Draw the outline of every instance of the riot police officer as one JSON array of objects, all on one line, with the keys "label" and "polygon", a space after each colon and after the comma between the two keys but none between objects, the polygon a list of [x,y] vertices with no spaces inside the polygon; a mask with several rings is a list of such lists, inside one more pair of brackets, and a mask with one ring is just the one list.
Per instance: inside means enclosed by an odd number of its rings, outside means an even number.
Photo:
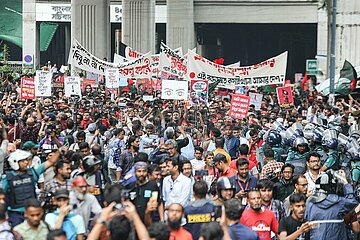
[{"label": "riot police officer", "polygon": [[216,186],[217,197],[213,199],[215,204],[215,205],[222,206],[226,200],[228,200],[232,198],[234,198],[236,189],[233,178],[223,177],[222,177],[217,181]]},{"label": "riot police officer", "polygon": [[306,159],[309,151],[308,142],[304,137],[297,137],[294,142],[293,147],[294,148],[290,149],[287,157],[286,162],[291,164],[295,167],[294,174],[301,174],[305,173],[306,169]]},{"label": "riot police officer", "polygon": [[310,147],[310,151],[314,151],[318,153],[320,156],[321,165],[322,164],[324,164],[328,156],[324,148],[321,143],[322,141],[322,136],[320,132],[314,131],[313,133],[311,142]]},{"label": "riot police officer", "polygon": [[282,143],[282,139],[281,135],[277,132],[275,131],[271,131],[268,135],[265,142],[266,143],[264,147],[265,149],[268,145],[274,152],[274,157],[277,162],[285,162],[287,156],[287,152],[283,147],[281,143]]},{"label": "riot police officer", "polygon": [[327,159],[320,170],[324,172],[328,170],[328,169],[339,170],[340,168],[339,154],[337,150],[338,144],[338,140],[335,138],[330,138],[326,139],[327,138],[323,139],[322,144],[325,148],[325,149],[328,153],[328,157]]}]

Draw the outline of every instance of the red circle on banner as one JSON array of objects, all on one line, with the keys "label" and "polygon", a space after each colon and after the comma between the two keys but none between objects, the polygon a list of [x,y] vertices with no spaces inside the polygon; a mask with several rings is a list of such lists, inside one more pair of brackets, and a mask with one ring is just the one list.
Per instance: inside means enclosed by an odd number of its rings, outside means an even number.
[{"label": "red circle on banner", "polygon": [[196,73],[192,72],[189,74],[190,78],[195,78],[195,74]]}]

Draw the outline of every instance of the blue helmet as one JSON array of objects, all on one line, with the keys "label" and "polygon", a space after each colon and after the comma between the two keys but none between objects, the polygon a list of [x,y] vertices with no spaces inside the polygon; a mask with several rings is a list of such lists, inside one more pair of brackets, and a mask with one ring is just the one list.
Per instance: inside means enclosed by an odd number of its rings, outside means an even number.
[{"label": "blue helmet", "polygon": [[312,141],[315,142],[321,143],[322,141],[322,136],[320,132],[316,131],[313,132]]},{"label": "blue helmet", "polygon": [[282,137],[281,136],[278,132],[272,131],[271,131],[267,137],[266,139],[266,143],[270,145],[271,146],[275,146],[280,145],[282,141]]},{"label": "blue helmet", "polygon": [[323,139],[322,141],[322,145],[327,147],[328,148],[333,149],[337,149],[338,145],[338,140],[335,138],[330,138],[328,139]]}]

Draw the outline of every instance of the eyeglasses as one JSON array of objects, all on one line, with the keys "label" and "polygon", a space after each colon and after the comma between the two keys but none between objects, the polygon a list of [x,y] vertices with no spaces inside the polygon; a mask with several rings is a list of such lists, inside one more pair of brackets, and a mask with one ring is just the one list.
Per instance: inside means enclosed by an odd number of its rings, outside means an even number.
[{"label": "eyeglasses", "polygon": [[319,163],[321,161],[319,160],[311,160],[308,162],[313,163]]}]

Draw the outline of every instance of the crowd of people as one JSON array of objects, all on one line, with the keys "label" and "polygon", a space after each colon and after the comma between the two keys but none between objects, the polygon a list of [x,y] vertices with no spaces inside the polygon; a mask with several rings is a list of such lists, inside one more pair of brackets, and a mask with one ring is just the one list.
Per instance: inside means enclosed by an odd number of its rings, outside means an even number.
[{"label": "crowd of people", "polygon": [[360,231],[360,192],[358,186],[360,179],[360,135],[359,122],[360,104],[354,96],[337,96],[335,104],[329,105],[325,96],[294,88],[294,104],[279,107],[275,93],[255,87],[249,91],[265,94],[260,109],[250,104],[247,118],[233,119],[229,117],[230,101],[216,90],[209,94],[208,102],[193,106],[186,101],[160,99],[160,93],[154,90],[152,101],[145,101],[141,91],[119,91],[117,96],[111,96],[101,83],[97,89],[87,85],[81,97],[65,97],[63,90],[55,90],[53,96],[34,100],[20,99],[18,79],[3,79],[0,91],[1,104],[0,109],[1,140],[0,157],[1,184],[0,195],[0,239],[50,240],[81,239],[132,239],[183,240],[193,239],[212,240],[245,239],[249,240],[292,239],[354,239]]}]

